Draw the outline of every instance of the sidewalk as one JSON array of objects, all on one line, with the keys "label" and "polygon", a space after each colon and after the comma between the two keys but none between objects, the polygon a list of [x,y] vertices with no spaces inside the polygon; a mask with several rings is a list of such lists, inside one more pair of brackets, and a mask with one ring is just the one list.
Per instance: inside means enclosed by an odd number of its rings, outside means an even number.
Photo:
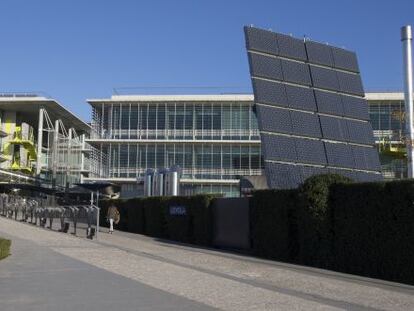
[{"label": "sidewalk", "polygon": [[[40,280],[43,274],[56,273],[53,279],[68,280],[71,286],[80,287],[78,295],[90,303],[97,300],[96,293],[110,291],[114,301],[132,300],[131,302],[117,303],[115,309],[120,310],[119,306],[124,306],[125,310],[133,306],[132,310],[145,310],[148,306],[152,310],[165,310],[165,303],[171,299],[176,305],[170,304],[170,310],[206,310],[210,307],[225,310],[400,310],[414,310],[414,287],[401,284],[385,282],[326,271],[274,262],[171,243],[133,234],[120,232],[111,235],[101,232],[98,241],[90,241],[65,234],[53,232],[6,219],[0,218],[0,235],[6,232],[12,239],[18,241],[15,247],[25,249],[26,258],[33,258],[32,262],[40,262],[53,253],[53,264],[40,267],[45,271],[52,271],[35,276],[32,284],[42,283],[46,294],[50,282]],[[1,290],[0,297],[1,302],[9,295],[9,310],[22,310],[21,308],[11,309],[14,301],[24,298],[27,290],[19,291],[10,291],[6,296]],[[4,288],[4,274],[13,258],[21,257],[17,251],[12,249],[13,255],[0,263],[0,288]],[[105,295],[101,301],[100,310],[111,310],[112,306]],[[14,267],[15,275],[23,275],[17,270],[27,265],[24,261]],[[112,293],[110,288],[134,288],[129,291],[125,289]],[[159,306],[152,300],[153,296],[162,297]],[[63,295],[57,295],[70,306],[69,300],[65,300]],[[72,273],[79,276],[73,279],[68,275]],[[146,294],[139,299],[141,292]],[[108,279],[117,283],[112,285]],[[36,271],[36,265],[30,269]],[[89,282],[89,274],[93,280]],[[119,299],[124,294],[128,296]],[[84,297],[96,297],[91,299]]]}]

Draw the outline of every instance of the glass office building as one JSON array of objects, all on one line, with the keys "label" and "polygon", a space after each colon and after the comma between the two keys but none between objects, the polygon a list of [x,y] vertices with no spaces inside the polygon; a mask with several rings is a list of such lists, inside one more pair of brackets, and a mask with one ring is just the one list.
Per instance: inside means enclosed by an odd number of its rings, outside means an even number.
[{"label": "glass office building", "polygon": [[101,179],[122,184],[122,196],[140,195],[142,191],[139,182],[144,175],[147,169],[160,169],[176,165],[182,169],[181,186],[186,193],[222,193],[227,196],[239,196],[239,176],[261,175],[263,167],[257,121],[253,111],[253,95],[160,95],[154,96],[146,95],[134,96],[120,95],[105,99],[89,100],[92,110],[92,133],[88,141],[97,151],[93,156],[96,163],[88,179],[95,180]]},{"label": "glass office building", "polygon": [[369,105],[369,110],[370,118],[374,133],[375,142],[380,152],[381,170],[385,179],[407,178],[407,162],[405,152],[405,144],[404,140],[405,132],[404,93],[400,92],[370,92],[365,95]]}]

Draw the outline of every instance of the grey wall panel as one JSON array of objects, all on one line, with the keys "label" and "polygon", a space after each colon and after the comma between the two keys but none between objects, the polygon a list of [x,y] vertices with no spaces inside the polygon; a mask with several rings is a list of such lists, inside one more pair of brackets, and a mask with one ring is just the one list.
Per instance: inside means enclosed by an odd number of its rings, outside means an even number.
[{"label": "grey wall panel", "polygon": [[311,80],[310,76],[309,67],[307,64],[282,59],[281,61],[283,74],[284,78],[285,81],[299,84],[309,86],[311,85]]},{"label": "grey wall panel", "polygon": [[261,55],[252,53],[249,53],[249,60],[251,68],[251,73],[253,76],[257,76],[272,79],[279,80],[283,80],[283,75],[282,70],[281,63],[280,59],[268,56]]},{"label": "grey wall panel", "polygon": [[332,69],[328,69],[314,66],[310,65],[310,68],[313,84],[314,87],[319,88],[337,91],[339,90],[339,84],[336,71]]},{"label": "grey wall panel", "polygon": [[315,164],[326,165],[327,162],[323,142],[318,140],[300,139],[295,139],[296,148],[297,154],[297,158],[298,162],[303,163]]},{"label": "grey wall panel", "polygon": [[360,97],[355,97],[343,95],[341,95],[341,99],[344,111],[344,116],[365,120],[370,120],[368,109],[368,105],[365,99]]},{"label": "grey wall panel", "polygon": [[352,149],[356,166],[357,169],[379,171],[380,169],[380,165],[378,153],[377,148],[371,147],[353,146]]},{"label": "grey wall panel", "polygon": [[290,85],[286,85],[285,88],[288,101],[290,108],[303,110],[312,111],[312,112],[317,110],[313,90],[309,88],[301,87]]},{"label": "grey wall panel", "polygon": [[317,106],[319,112],[341,116],[344,114],[341,98],[341,95],[340,95],[336,93],[326,92],[318,90],[314,90]]},{"label": "grey wall panel", "polygon": [[268,182],[270,188],[283,189],[297,188],[303,181],[302,171],[300,166],[283,164],[267,162],[266,161],[265,166],[266,174]]},{"label": "grey wall panel", "polygon": [[347,125],[345,120],[341,118],[332,117],[326,116],[320,116],[321,127],[322,129],[323,138],[333,140],[344,141],[348,141],[349,137]]},{"label": "grey wall panel", "polygon": [[319,120],[317,115],[315,114],[296,111],[290,111],[290,114],[292,122],[292,132],[293,134],[302,136],[319,138],[323,135],[321,133]]},{"label": "grey wall panel", "polygon": [[373,133],[371,125],[369,122],[364,122],[351,120],[347,120],[347,123],[349,135],[349,141],[351,142],[363,144],[372,145],[374,142],[373,137]]},{"label": "grey wall panel", "polygon": [[307,57],[305,47],[303,40],[297,39],[286,35],[280,34],[278,32],[277,37],[279,50],[279,54],[286,57],[301,60],[307,60]]},{"label": "grey wall panel", "polygon": [[328,163],[330,166],[334,166],[348,168],[354,168],[355,166],[354,160],[351,148],[349,145],[338,143],[334,143],[324,142],[327,156]]},{"label": "grey wall panel", "polygon": [[359,69],[356,54],[353,52],[338,48],[334,47],[332,47],[332,52],[334,63],[335,68],[343,69],[355,72],[359,72]]},{"label": "grey wall panel", "polygon": [[339,83],[339,88],[342,92],[361,96],[365,96],[364,91],[362,86],[362,82],[360,76],[356,74],[351,74],[337,71],[337,75]]},{"label": "grey wall panel", "polygon": [[319,43],[311,41],[306,41],[305,44],[307,52],[309,62],[317,64],[319,64],[331,67],[334,65],[333,60],[333,58],[331,48],[329,45]]},{"label": "grey wall panel", "polygon": [[263,154],[266,159],[273,160],[292,162],[297,162],[296,148],[295,141],[291,138],[286,136],[270,135],[262,134],[261,137]]},{"label": "grey wall panel", "polygon": [[257,103],[261,103],[270,105],[275,106],[288,107],[289,105],[288,99],[286,93],[284,84],[268,81],[257,79],[253,79],[253,88],[255,96],[255,100]]},{"label": "grey wall panel", "polygon": [[279,50],[277,42],[277,37],[276,33],[269,31],[251,27],[244,27],[245,31],[246,43],[247,49],[255,50],[258,51],[268,53],[275,55],[279,55]]},{"label": "grey wall panel", "polygon": [[281,133],[292,133],[292,124],[289,111],[285,109],[282,109],[262,106],[260,105],[256,105],[256,109],[260,128],[261,131],[265,131]]}]

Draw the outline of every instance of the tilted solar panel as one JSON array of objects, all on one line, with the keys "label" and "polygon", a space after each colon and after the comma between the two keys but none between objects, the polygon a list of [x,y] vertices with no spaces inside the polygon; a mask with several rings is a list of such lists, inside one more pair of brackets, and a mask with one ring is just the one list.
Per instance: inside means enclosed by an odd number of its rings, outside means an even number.
[{"label": "tilted solar panel", "polygon": [[274,106],[287,107],[290,105],[289,104],[284,84],[268,81],[257,79],[253,79],[253,87],[255,95],[255,99],[256,103],[261,103],[270,105]]},{"label": "tilted solar panel", "polygon": [[323,136],[323,138],[332,140],[343,141],[349,141],[349,136],[347,127],[346,120],[339,118],[322,115],[318,118],[320,118],[321,125]]},{"label": "tilted solar panel", "polygon": [[292,122],[292,133],[296,135],[310,137],[319,138],[322,136],[321,133],[319,120],[317,115],[315,114],[290,110],[290,114]]},{"label": "tilted solar panel", "polygon": [[251,70],[252,75],[265,78],[279,80],[283,80],[283,75],[282,70],[281,63],[280,59],[272,57],[251,53],[250,52],[249,59]]},{"label": "tilted solar panel", "polygon": [[284,136],[263,134],[261,138],[263,146],[263,154],[266,159],[284,161],[296,162],[297,160],[295,141],[288,137]]},{"label": "tilted solar panel", "polygon": [[319,112],[329,114],[341,116],[345,113],[344,112],[341,99],[341,95],[337,94],[338,93],[327,92],[319,90],[314,90],[317,106]]},{"label": "tilted solar panel", "polygon": [[306,41],[305,44],[309,62],[316,64],[324,65],[330,67],[334,66],[333,59],[331,48],[329,45],[319,43],[311,41]]},{"label": "tilted solar panel", "polygon": [[310,69],[312,78],[313,86],[317,88],[320,88],[329,90],[338,91],[340,88],[337,76],[336,71],[332,69],[323,68],[310,65]]},{"label": "tilted solar panel", "polygon": [[258,105],[256,105],[256,109],[259,125],[262,131],[266,131],[280,133],[288,133],[288,134],[292,132],[292,124],[289,111],[290,110],[269,107]]},{"label": "tilted solar panel", "polygon": [[344,111],[344,116],[363,120],[370,120],[368,109],[368,105],[365,99],[358,97],[351,96],[341,95],[341,99]]},{"label": "tilted solar panel", "polygon": [[345,50],[340,48],[332,47],[332,56],[333,54],[334,67],[358,73],[359,72],[359,68],[357,58],[355,53],[350,51]]},{"label": "tilted solar panel", "polygon": [[314,95],[312,89],[306,87],[302,87],[290,85],[286,85],[285,88],[288,101],[290,108],[304,110],[313,112],[317,110]]},{"label": "tilted solar panel", "polygon": [[245,32],[246,44],[247,49],[252,50],[268,53],[275,55],[279,55],[279,50],[277,42],[277,35],[273,32],[261,29],[250,27],[244,27]]},{"label": "tilted solar panel", "polygon": [[265,162],[265,167],[268,184],[270,188],[282,189],[286,189],[295,188],[303,182],[302,170],[300,166],[294,165],[283,164],[277,163]]},{"label": "tilted solar panel", "polygon": [[302,85],[310,86],[311,85],[311,81],[309,69],[309,66],[303,63],[288,60],[284,59],[281,59],[281,62],[284,80],[288,82],[296,83]]},{"label": "tilted solar panel", "polygon": [[279,54],[286,57],[304,61],[307,60],[306,52],[305,47],[303,40],[298,39],[282,34],[278,33],[277,36],[279,50]]},{"label": "tilted solar panel", "polygon": [[349,135],[349,141],[351,142],[363,144],[371,145],[374,143],[373,138],[373,134],[371,125],[369,122],[365,122],[352,120],[347,120],[348,129]]},{"label": "tilted solar panel", "polygon": [[333,143],[325,142],[325,147],[328,163],[330,166],[348,168],[355,168],[355,165],[351,148],[350,146],[345,144],[339,143]]},{"label": "tilted solar panel", "polygon": [[327,164],[325,151],[324,150],[323,142],[319,140],[301,139],[297,138],[295,141],[297,153],[297,158],[298,162],[303,163],[325,165]]},{"label": "tilted solar panel", "polygon": [[359,75],[342,72],[337,71],[337,75],[339,83],[339,90],[345,93],[354,94],[360,96],[364,96],[364,92],[361,79]]}]

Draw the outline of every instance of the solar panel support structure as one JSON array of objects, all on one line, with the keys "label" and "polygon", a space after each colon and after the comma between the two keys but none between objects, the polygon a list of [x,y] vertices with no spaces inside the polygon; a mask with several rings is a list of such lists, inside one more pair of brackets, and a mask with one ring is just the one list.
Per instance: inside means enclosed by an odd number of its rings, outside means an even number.
[{"label": "solar panel support structure", "polygon": [[413,117],[413,78],[412,55],[412,32],[411,27],[412,26],[408,25],[401,28],[401,39],[403,47],[403,60],[404,82],[404,96],[405,100],[406,122],[406,139],[408,167],[408,178],[414,178],[414,171],[413,160],[414,156],[413,151],[414,136]]}]

